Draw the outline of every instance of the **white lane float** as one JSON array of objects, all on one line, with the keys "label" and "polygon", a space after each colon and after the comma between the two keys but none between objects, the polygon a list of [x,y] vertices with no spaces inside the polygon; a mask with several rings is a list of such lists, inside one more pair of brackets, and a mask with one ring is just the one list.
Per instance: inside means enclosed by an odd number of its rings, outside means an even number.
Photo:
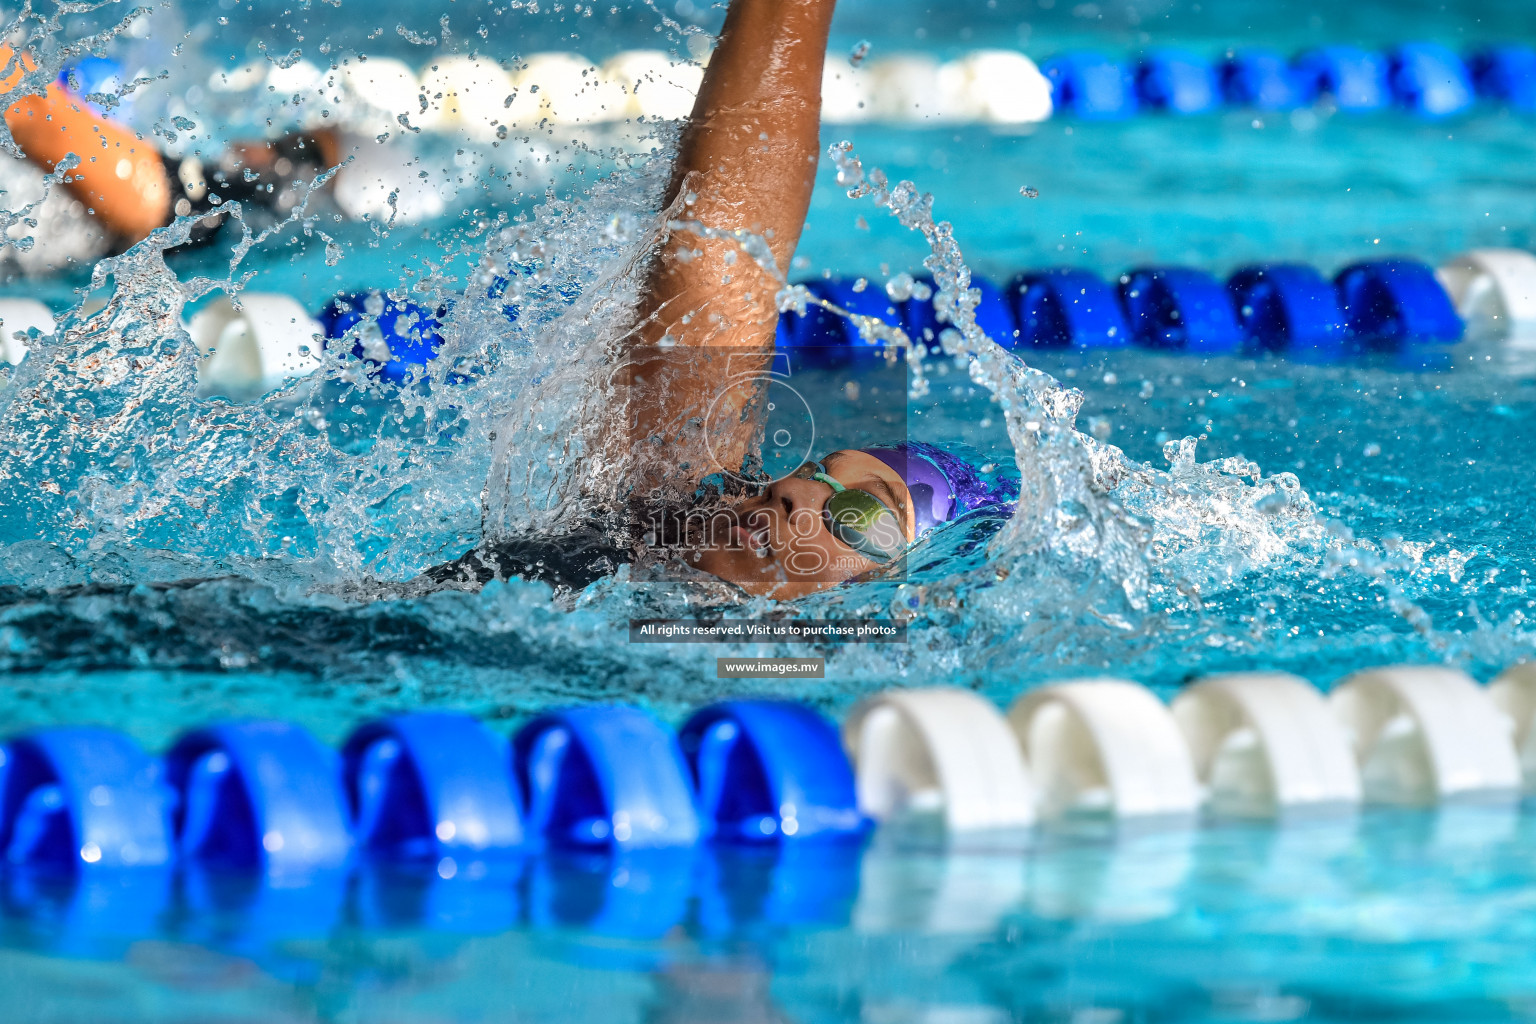
[{"label": "white lane float", "polygon": [[1360,769],[1365,800],[1372,803],[1423,804],[1468,797],[1500,798],[1518,794],[1522,779],[1510,721],[1499,709],[1489,694],[1461,671],[1447,667],[1396,666],[1364,670],[1347,677],[1329,696],[1330,704],[1349,734]]},{"label": "white lane float", "polygon": [[530,129],[545,121],[554,124],[568,125],[601,123],[621,119],[630,103],[622,82],[606,75],[592,62],[581,55],[554,52],[530,55],[515,71],[516,94],[507,112],[512,123],[521,129]]},{"label": "white lane float", "polygon": [[2,298],[0,302],[0,361],[18,365],[25,357],[29,348],[26,338],[34,328],[43,336],[52,335],[56,329],[53,315],[50,309],[38,300],[25,298]]},{"label": "white lane float", "polygon": [[397,225],[418,223],[441,216],[459,192],[458,175],[420,155],[410,145],[394,140],[381,143],[372,138],[348,135],[342,139],[343,158],[349,158],[334,179],[333,196],[338,206],[354,219],[370,218]]},{"label": "white lane float", "polygon": [[403,62],[392,58],[371,57],[366,59],[350,59],[344,63],[340,72],[341,82],[350,101],[343,121],[348,127],[374,135],[407,130],[397,119],[405,114],[407,122],[416,127],[421,127],[412,119],[421,113],[422,87],[415,71]]},{"label": "white lane float", "polygon": [[250,61],[231,69],[217,70],[211,73],[206,84],[211,91],[224,93],[241,92],[253,89],[265,80],[268,64],[264,61]]},{"label": "white lane float", "polygon": [[277,94],[305,93],[320,87],[323,77],[320,67],[307,60],[299,60],[286,66],[270,64],[266,76],[266,84]]},{"label": "white lane float", "polygon": [[919,54],[897,54],[883,60],[870,63],[867,67],[868,77],[870,120],[892,122],[925,122],[947,117],[948,105],[939,88],[940,63],[928,56]]},{"label": "white lane float", "polygon": [[485,141],[495,138],[499,127],[512,121],[518,90],[512,76],[498,63],[490,59],[455,56],[441,59],[422,71],[419,97],[425,99],[426,109],[421,111],[419,98],[417,108],[420,113],[409,119],[415,126],[436,131],[463,131],[472,138]]},{"label": "white lane float", "polygon": [[1191,815],[1199,810],[1201,796],[1190,751],[1170,711],[1148,688],[1115,679],[1092,679],[1048,685],[1024,694],[1009,708],[1008,719],[1023,748],[1030,771],[1040,795],[1042,816],[1053,818],[1085,814],[1109,815],[1117,818]]},{"label": "white lane float", "polygon": [[1048,120],[1053,112],[1052,90],[1050,83],[1031,60],[1020,52],[1005,50],[980,50],[945,64],[939,69],[937,85],[951,115],[994,124],[1027,124]]},{"label": "white lane float", "polygon": [[1472,250],[1454,257],[1438,268],[1436,275],[1464,319],[1500,321],[1506,328],[1517,324],[1536,325],[1536,256],[1522,250],[1507,248],[1487,248]]},{"label": "white lane float", "polygon": [[255,104],[268,110],[267,116],[291,117],[296,108],[300,111],[300,120],[309,127],[331,124],[330,114],[343,106],[345,89],[342,78],[337,71],[325,70],[307,60],[300,60],[286,67],[279,64],[270,64],[265,77],[265,88],[259,89],[254,96]]},{"label": "white lane float", "polygon": [[1491,700],[1509,719],[1521,767],[1525,793],[1536,793],[1536,728],[1536,662],[1526,662],[1508,668],[1490,683],[1488,693]]},{"label": "white lane float", "polygon": [[830,124],[854,124],[866,122],[872,118],[874,96],[869,71],[863,67],[856,68],[843,61],[828,59],[824,66],[821,97],[823,121]]},{"label": "white lane float", "polygon": [[703,68],[693,62],[676,62],[662,51],[640,50],[622,52],[604,63],[601,72],[603,79],[623,91],[625,98],[619,117],[643,116],[668,120],[679,120],[690,115],[703,75]]},{"label": "white lane float", "polygon": [[1027,896],[1029,909],[1040,918],[1128,923],[1158,920],[1177,911],[1179,889],[1189,876],[1194,865],[1195,832],[1184,829],[1138,830],[1116,832],[1115,842],[1077,843],[1040,851],[1028,859]]},{"label": "white lane float", "polygon": [[843,727],[843,742],[855,766],[859,810],[877,821],[937,815],[951,832],[1019,828],[1034,822],[1034,794],[1022,754],[1007,723],[992,704],[970,691],[948,688],[885,691],[865,700],[853,709]]},{"label": "white lane float", "polygon": [[239,297],[239,309],[228,296],[219,297],[197,312],[188,323],[189,333],[200,355],[199,380],[202,391],[239,395],[268,390],[293,377],[306,375],[319,367],[324,330],[296,300],[282,294],[246,292]]},{"label": "white lane float", "polygon": [[1243,673],[1208,677],[1182,691],[1170,708],[1192,751],[1195,769],[1212,811],[1250,817],[1270,817],[1295,809],[1357,804],[1362,796],[1359,772],[1348,737],[1323,696],[1307,681],[1286,673]]}]

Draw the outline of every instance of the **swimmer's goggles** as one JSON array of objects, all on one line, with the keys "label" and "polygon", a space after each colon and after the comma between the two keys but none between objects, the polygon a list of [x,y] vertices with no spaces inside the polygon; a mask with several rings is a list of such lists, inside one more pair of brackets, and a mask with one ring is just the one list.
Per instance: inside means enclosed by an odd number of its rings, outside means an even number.
[{"label": "swimmer's goggles", "polygon": [[820,462],[807,462],[792,474],[796,478],[821,482],[830,486],[833,492],[823,509],[823,517],[831,533],[841,542],[872,561],[883,564],[900,556],[906,545],[905,536],[896,513],[875,495],[860,489],[848,488],[825,472],[825,468]]}]

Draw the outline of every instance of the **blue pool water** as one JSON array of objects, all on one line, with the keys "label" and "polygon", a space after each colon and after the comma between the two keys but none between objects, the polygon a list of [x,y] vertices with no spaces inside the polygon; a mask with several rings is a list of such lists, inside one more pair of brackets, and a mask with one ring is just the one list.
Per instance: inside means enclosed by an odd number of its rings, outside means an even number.
[{"label": "blue pool water", "polygon": [[[658,174],[614,168],[667,139],[631,126],[543,135],[527,156],[442,134],[408,139],[425,164],[463,178],[448,215],[404,229],[342,222],[262,241],[232,269],[229,247],[112,267],[110,285],[80,273],[5,285],[62,309],[117,288],[117,300],[70,337],[37,350],[0,398],[0,711],[6,730],[80,721],[119,727],[157,751],[188,727],[226,716],[289,717],[335,744],[363,717],[413,708],[466,709],[504,733],[551,705],[637,701],[671,721],[723,693],[788,694],[839,717],[860,697],[890,686],[944,683],[974,688],[1000,704],[1046,680],[1110,672],[1169,693],[1196,676],[1229,669],[1284,668],[1325,687],[1368,664],[1449,661],[1483,680],[1536,652],[1528,441],[1536,422],[1536,348],[1475,331],[1455,348],[1331,364],[1134,351],[1031,353],[1029,362],[1083,395],[1076,428],[1151,468],[1113,496],[1135,523],[1097,550],[1066,530],[978,547],[954,532],[932,539],[903,581],[861,584],[800,602],[799,615],[907,617],[909,644],[815,649],[627,644],[628,619],[723,607],[745,617],[770,608],[620,577],[562,597],[533,582],[410,598],[383,592],[478,541],[487,480],[549,454],[529,420],[570,414],[556,371],[592,343],[566,307],[629,241],[603,234],[621,215],[647,210]],[[0,945],[9,1017],[19,1020],[768,1020],[839,1021],[1508,1020],[1533,1012],[1531,817],[1476,807],[1274,827],[1227,826],[1127,834],[1045,831],[1024,848],[942,850],[878,835],[868,849],[792,862],[565,863],[548,857],[496,867],[488,880],[353,878],[221,904],[188,880],[147,882],[137,918],[116,896],[7,877]],[[1440,123],[1402,113],[1248,112],[1027,126],[828,126],[824,141],[850,140],[864,162],[930,191],[975,271],[995,277],[1067,261],[1110,276],[1144,263],[1188,263],[1222,273],[1256,260],[1304,260],[1329,273],[1357,259],[1406,253],[1432,264],[1473,246],[1536,247],[1529,211],[1536,155],[1531,116],[1482,108]],[[500,214],[529,216],[568,289],[532,299],[516,326],[469,309],[449,347],[476,355],[498,340],[495,372],[412,405],[316,379],[240,404],[197,397],[192,360],[173,334],[199,274],[292,295],[314,311],[339,290],[410,285],[462,291],[480,254],[507,241],[483,225]],[[209,73],[296,49],[316,64],[358,50],[422,66],[442,52],[577,50],[597,60],[625,48],[687,48],[662,17],[715,25],[704,3],[630,4],[595,17],[540,4],[174,4],[112,46],[165,78],[144,86],[133,114],[145,132],[190,115],[204,149],[264,129],[268,109],[208,88]],[[907,50],[945,59],[985,46],[1018,47],[1037,59],[1080,45],[1119,55],[1171,44],[1214,55],[1240,43],[1291,52],[1321,43],[1536,41],[1536,12],[1506,3],[841,2],[832,59],[868,39],[872,59]],[[929,250],[881,209],[846,197],[825,160],[794,277],[912,273]],[[912,437],[969,444],[1003,471],[1071,473],[1071,450],[1019,454],[992,394],[944,364],[903,411]],[[728,684],[713,678],[717,655],[825,655],[825,681]],[[846,373],[803,374],[826,434],[850,445],[887,439],[840,405]],[[66,17],[57,37],[76,40],[126,12]],[[535,524],[554,514],[530,490],[501,511]],[[1191,457],[1165,458],[1165,445],[1203,434]]]},{"label": "blue pool water", "polygon": [[98,893],[93,905],[50,916],[46,898],[9,917],[0,965],[15,1020],[400,1020],[843,1021],[1174,1020],[1178,1021],[1521,1020],[1532,996],[1530,818],[1496,810],[1468,808],[1436,815],[1396,813],[1289,827],[1238,827],[1133,835],[1049,835],[1028,855],[878,846],[850,858],[774,865],[745,856],[687,864],[693,885],[652,863],[535,863],[518,889],[489,874],[479,881],[361,881],[349,892],[270,893],[257,905],[170,917],[132,937],[99,925],[114,902]]}]

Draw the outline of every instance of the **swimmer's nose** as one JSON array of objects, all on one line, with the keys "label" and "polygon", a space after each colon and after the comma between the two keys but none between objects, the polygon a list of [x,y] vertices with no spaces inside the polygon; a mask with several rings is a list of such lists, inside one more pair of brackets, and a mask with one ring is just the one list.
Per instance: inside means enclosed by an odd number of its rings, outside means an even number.
[{"label": "swimmer's nose", "polygon": [[822,520],[821,512],[826,503],[828,495],[827,485],[814,481],[790,477],[776,481],[764,491],[768,502],[768,510],[775,518],[792,525],[793,531],[802,536],[808,535],[812,528],[809,524],[820,524]]}]

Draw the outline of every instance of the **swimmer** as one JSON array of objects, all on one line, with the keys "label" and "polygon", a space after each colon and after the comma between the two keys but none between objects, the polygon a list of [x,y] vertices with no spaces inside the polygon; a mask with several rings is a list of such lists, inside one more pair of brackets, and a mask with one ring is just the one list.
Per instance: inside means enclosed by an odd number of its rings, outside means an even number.
[{"label": "swimmer", "polygon": [[[28,160],[50,173],[73,154],[79,161],[63,178],[65,188],[105,232],[99,250],[79,252],[73,262],[85,262],[110,252],[122,252],[179,216],[198,216],[192,232],[193,245],[211,240],[225,219],[218,206],[237,200],[248,215],[263,211],[283,217],[308,193],[302,186],[342,160],[337,134],[327,131],[297,134],[269,143],[238,144],[228,148],[211,168],[195,157],[168,158],[130,128],[104,115],[61,83],[53,83],[41,94],[25,95],[5,109],[4,119],[14,141]],[[30,55],[0,44],[0,95],[10,94],[37,65]]]},{"label": "swimmer", "polygon": [[[533,577],[577,590],[622,564],[666,556],[754,595],[791,600],[899,565],[906,548],[933,527],[979,508],[1005,509],[1011,497],[1004,486],[988,484],[964,460],[931,445],[909,444],[833,452],[782,478],[708,492],[705,480],[722,469],[729,478],[755,461],[762,434],[753,393],[734,393],[728,383],[743,371],[764,371],[774,351],[779,281],[729,238],[707,237],[686,227],[673,230],[652,259],[636,321],[616,373],[625,400],[608,431],[608,448],[631,452],[635,499],[617,527],[611,518],[561,538],[495,537],[455,562],[429,570],[423,582],[436,587],[477,587],[494,578]],[[748,231],[764,239],[778,268],[789,266],[808,212],[819,152],[820,98],[823,64],[835,0],[733,0],[683,136],[666,208],[674,221]],[[731,415],[711,417],[735,426],[703,437],[705,413],[722,396]],[[664,461],[645,458],[656,450],[667,453]]]},{"label": "swimmer", "polygon": [[[762,424],[759,389],[730,383],[767,369],[774,353],[779,278],[744,253],[738,241],[695,228],[748,232],[763,240],[776,267],[788,267],[808,213],[818,159],[822,70],[835,0],[733,0],[682,137],[665,211],[675,225],[650,261],[639,307],[613,366],[618,399],[598,441],[599,453],[628,466],[625,504],[562,537],[494,536],[456,561],[430,570],[407,590],[478,587],[492,579],[519,575],[578,590],[624,563],[664,564],[723,580],[752,595],[788,600],[897,568],[909,546],[933,527],[978,509],[1004,510],[1011,496],[1003,486],[989,484],[961,458],[933,446],[907,443],[832,452],[777,480],[758,472]],[[66,185],[126,247],[179,216],[199,216],[204,238],[218,228],[220,203],[235,199],[281,213],[302,193],[296,186],[339,161],[334,135],[320,133],[231,149],[210,172],[193,158],[169,161],[127,128],[104,117],[60,85],[51,85],[43,96],[26,96],[5,112],[13,137],[30,159],[51,171],[71,152],[81,156]],[[14,90],[31,58],[0,48],[4,70],[0,92]]]}]

